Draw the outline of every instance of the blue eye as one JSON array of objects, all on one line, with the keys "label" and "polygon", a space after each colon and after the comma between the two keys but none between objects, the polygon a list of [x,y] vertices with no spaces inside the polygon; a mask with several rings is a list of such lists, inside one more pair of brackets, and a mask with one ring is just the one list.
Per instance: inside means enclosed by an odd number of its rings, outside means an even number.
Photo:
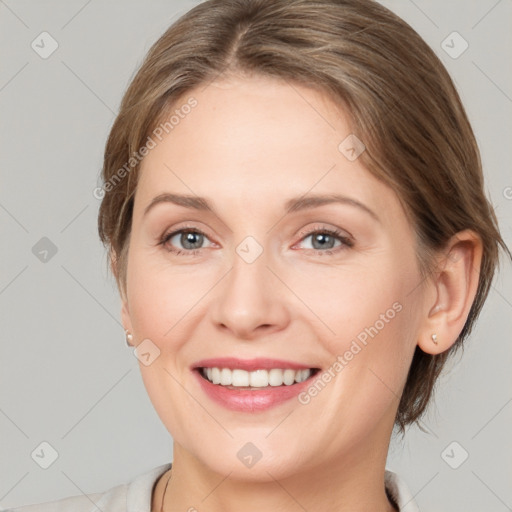
[{"label": "blue eye", "polygon": [[[168,251],[178,255],[195,256],[204,248],[203,244],[205,240],[209,240],[205,233],[195,228],[184,228],[164,235],[160,240],[159,244],[165,247]],[[340,231],[323,228],[301,234],[301,241],[311,237],[313,247],[306,250],[312,250],[318,253],[324,253],[331,254],[354,246],[353,240]],[[332,245],[337,241],[340,243],[336,246]],[[183,248],[176,247],[176,244],[180,244]]]},{"label": "blue eye", "polygon": [[[353,245],[352,241],[340,231],[327,229],[320,229],[308,233],[302,240],[312,237],[312,249],[316,251],[323,252],[334,250],[336,251],[343,248],[344,246],[348,247],[352,247]],[[333,245],[337,241],[341,243],[336,247]]]},{"label": "blue eye", "polygon": [[187,229],[183,229],[172,232],[164,236],[160,242],[165,247],[173,238],[177,238],[177,240],[183,246],[184,250],[177,248],[173,245],[168,246],[169,251],[179,255],[185,254],[190,255],[196,255],[202,247],[201,247],[205,239],[208,239],[204,233],[196,229],[189,228]]}]

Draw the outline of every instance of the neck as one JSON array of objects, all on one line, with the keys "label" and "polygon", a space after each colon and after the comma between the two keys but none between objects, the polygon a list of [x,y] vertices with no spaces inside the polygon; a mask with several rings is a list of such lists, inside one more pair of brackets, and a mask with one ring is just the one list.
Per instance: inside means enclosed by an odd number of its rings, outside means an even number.
[{"label": "neck", "polygon": [[[277,479],[271,476],[272,470],[268,471],[265,481],[240,480],[214,471],[175,441],[171,480],[167,473],[159,483],[160,491],[155,501],[158,505],[155,511],[160,512],[162,503],[164,512],[207,509],[211,512],[233,512],[237,511],[254,512],[264,510],[277,510],[281,512],[290,512],[300,510],[315,510],[315,512],[395,512],[396,510],[387,498],[384,485],[384,474],[389,440],[388,436],[388,441],[364,439],[356,449],[351,448],[350,453],[337,454],[329,459],[323,458],[320,465],[307,467],[303,464],[288,476]],[[168,487],[164,495],[163,488]]]}]

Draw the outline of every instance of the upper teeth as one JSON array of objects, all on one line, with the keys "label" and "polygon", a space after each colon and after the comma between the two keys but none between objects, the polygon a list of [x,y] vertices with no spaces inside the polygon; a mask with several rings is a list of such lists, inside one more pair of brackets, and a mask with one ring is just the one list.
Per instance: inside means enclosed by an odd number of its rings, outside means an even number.
[{"label": "upper teeth", "polygon": [[289,385],[305,381],[312,374],[310,369],[297,370],[289,369],[269,369],[271,370],[259,369],[251,372],[240,369],[219,368],[215,367],[211,368],[202,368],[202,374],[212,383],[226,386],[251,387],[282,386],[282,384]]}]

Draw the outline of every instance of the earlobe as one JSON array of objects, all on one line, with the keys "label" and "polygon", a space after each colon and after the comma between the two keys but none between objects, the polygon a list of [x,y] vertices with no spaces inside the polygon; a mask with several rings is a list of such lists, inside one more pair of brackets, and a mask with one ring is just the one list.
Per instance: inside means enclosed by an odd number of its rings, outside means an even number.
[{"label": "earlobe", "polygon": [[477,292],[479,281],[479,272],[483,251],[481,239],[476,233],[470,230],[465,230],[454,235],[450,240],[442,256],[439,260],[436,272],[430,279],[433,299],[426,305],[426,314],[419,334],[418,345],[425,352],[433,355],[442,353],[450,348],[456,341],[465,324]]}]

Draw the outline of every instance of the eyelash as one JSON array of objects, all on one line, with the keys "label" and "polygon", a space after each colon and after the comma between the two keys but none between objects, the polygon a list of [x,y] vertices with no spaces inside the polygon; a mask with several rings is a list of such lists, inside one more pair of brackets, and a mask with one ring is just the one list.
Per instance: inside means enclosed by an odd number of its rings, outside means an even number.
[{"label": "eyelash", "polygon": [[[343,245],[336,248],[323,250],[315,249],[307,249],[319,253],[331,253],[353,247],[353,240],[345,235],[337,229],[323,228],[299,233],[301,234],[301,241],[309,236],[319,234],[327,234],[341,241]],[[176,235],[182,233],[194,233],[202,235],[207,238],[209,237],[200,230],[193,227],[185,227],[162,236],[158,245],[165,246],[166,243]],[[168,251],[177,255],[196,256],[202,249],[185,250],[169,247]]]}]

